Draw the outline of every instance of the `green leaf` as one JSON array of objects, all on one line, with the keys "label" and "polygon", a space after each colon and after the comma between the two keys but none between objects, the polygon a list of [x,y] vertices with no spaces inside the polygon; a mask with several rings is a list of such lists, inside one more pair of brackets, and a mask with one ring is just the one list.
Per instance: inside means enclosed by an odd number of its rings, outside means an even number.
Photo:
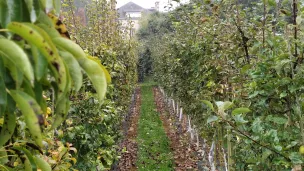
[{"label": "green leaf", "polygon": [[271,115],[269,115],[266,117],[266,121],[270,121],[275,123],[278,124],[282,125],[286,123],[287,121],[288,123],[288,119],[283,117],[275,117]]},{"label": "green leaf", "polygon": [[2,168],[6,168],[5,169],[4,171],[15,171],[15,169],[13,169],[7,166],[3,165],[1,165]]},{"label": "green leaf", "polygon": [[260,118],[258,117],[257,117],[252,124],[251,128],[252,126],[252,131],[255,133],[261,133],[264,129],[261,124],[262,124],[262,122]]},{"label": "green leaf", "polygon": [[3,0],[1,0],[0,3],[0,25],[4,28],[6,28],[7,24],[10,22],[9,11],[8,13],[9,9],[8,11],[7,1]]},{"label": "green leaf", "polygon": [[282,151],[282,146],[278,145],[274,146],[274,148],[278,151]]},{"label": "green leaf", "polygon": [[272,153],[273,152],[267,149],[263,152],[262,157],[262,161],[266,160]]},{"label": "green leaf", "polygon": [[206,86],[207,87],[209,88],[215,86],[215,85],[214,81],[209,81]]},{"label": "green leaf", "polygon": [[42,8],[42,10],[48,13],[49,12],[53,9],[53,0],[39,0],[41,5],[42,5],[43,10]]},{"label": "green leaf", "polygon": [[23,78],[23,73],[16,67],[14,63],[9,60],[8,60],[4,58],[2,58],[4,64],[6,68],[8,68],[10,72],[9,73],[15,82],[15,88],[19,89],[21,87],[24,77]]},{"label": "green leaf", "polygon": [[257,96],[259,93],[259,91],[254,91],[253,93],[249,94],[249,98],[253,98]]},{"label": "green leaf", "polygon": [[53,0],[43,0],[47,2],[45,4],[46,12],[47,12],[51,11],[53,8]]},{"label": "green leaf", "polygon": [[30,20],[30,14],[28,10],[24,1],[18,0],[11,0],[7,1],[7,3],[9,12],[8,10],[8,12],[10,17],[10,21],[25,22],[31,21]]},{"label": "green leaf", "polygon": [[245,114],[249,112],[251,112],[251,110],[247,108],[237,108],[232,111],[232,115]]},{"label": "green leaf", "polygon": [[31,85],[30,81],[29,81],[26,79],[24,79],[22,85],[22,87],[23,91],[29,95],[34,98],[35,97],[35,93]]},{"label": "green leaf", "polygon": [[244,65],[241,70],[241,72],[240,70],[241,74],[245,74],[251,67],[251,65],[249,64],[245,65]]},{"label": "green leaf", "polygon": [[218,120],[218,117],[214,115],[210,116],[207,120],[207,124],[212,123],[210,122],[214,122]]},{"label": "green leaf", "polygon": [[212,103],[211,102],[206,100],[202,100],[202,102],[206,105],[214,112],[214,108]]},{"label": "green leaf", "polygon": [[244,124],[249,122],[245,120],[244,120],[243,116],[240,114],[237,115],[233,117],[237,124]]},{"label": "green leaf", "polygon": [[283,98],[287,96],[287,93],[285,91],[280,94],[280,98]]},{"label": "green leaf", "polygon": [[224,111],[231,108],[233,105],[233,103],[229,101],[221,102],[223,101],[217,101],[216,104],[219,110]]},{"label": "green leaf", "polygon": [[31,51],[33,56],[34,62],[35,63],[34,70],[35,76],[37,80],[41,80],[46,74],[48,66],[48,62],[47,60],[38,49],[36,46],[32,45],[31,47]]},{"label": "green leaf", "polygon": [[299,143],[296,141],[292,141],[287,147],[286,145],[286,149],[289,149],[293,147]]},{"label": "green leaf", "polygon": [[303,162],[301,154],[297,152],[293,152],[291,153],[290,153],[289,157],[291,160],[293,164],[303,164]]},{"label": "green leaf", "polygon": [[273,117],[272,120],[274,123],[281,124],[282,125],[286,123],[287,121],[288,123],[288,119],[280,117]]},{"label": "green leaf", "polygon": [[35,97],[36,100],[39,104],[43,112],[46,113],[47,111],[47,106],[46,101],[43,97],[43,88],[41,84],[39,82],[35,81],[34,87]]},{"label": "green leaf", "polygon": [[275,7],[276,5],[276,1],[274,0],[268,0],[268,5],[272,7]]},{"label": "green leaf", "polygon": [[34,158],[36,162],[36,163],[40,170],[41,169],[43,171],[52,171],[52,169],[50,165],[48,164],[50,163],[48,163],[41,157],[37,155],[38,156],[34,156]]},{"label": "green leaf", "polygon": [[59,17],[61,6],[61,0],[53,0],[53,4],[55,11],[56,15],[58,15]]},{"label": "green leaf", "polygon": [[0,147],[0,164],[7,163],[9,161],[7,155],[6,149],[4,147]]},{"label": "green leaf", "polygon": [[25,0],[25,2],[27,6],[28,10],[30,14],[30,18],[32,23],[36,22],[37,19],[39,15],[40,11],[39,0]]},{"label": "green leaf", "polygon": [[265,137],[269,137],[273,142],[278,143],[279,141],[278,132],[277,134],[278,131],[274,129],[270,129],[270,130],[266,132]]},{"label": "green leaf", "polygon": [[0,98],[0,117],[2,116],[6,109],[7,101],[7,94],[6,90],[5,81],[4,77],[6,73],[5,72],[4,64],[3,63],[2,58],[0,58],[0,95],[1,93]]},{"label": "green leaf", "polygon": [[299,26],[303,20],[302,16],[300,14],[298,17],[297,15],[296,21]]},{"label": "green leaf", "polygon": [[31,165],[32,169],[32,171],[37,171],[37,167],[34,159],[32,153],[28,150],[22,147],[15,147],[17,146],[13,147],[12,149],[17,150],[24,153],[28,159]]},{"label": "green leaf", "polygon": [[229,101],[228,101],[224,102],[224,104],[223,109],[226,110],[230,109],[233,105],[233,103]]},{"label": "green leaf", "polygon": [[274,68],[279,76],[280,75],[281,75],[283,67],[286,65],[291,63],[293,61],[289,59],[284,59],[286,60],[282,60],[278,61],[274,67]]}]

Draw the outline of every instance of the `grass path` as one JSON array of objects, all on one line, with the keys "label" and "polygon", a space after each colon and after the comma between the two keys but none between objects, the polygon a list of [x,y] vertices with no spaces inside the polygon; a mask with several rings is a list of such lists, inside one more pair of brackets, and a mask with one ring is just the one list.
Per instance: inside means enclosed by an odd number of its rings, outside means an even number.
[{"label": "grass path", "polygon": [[173,170],[173,157],[171,151],[170,152],[169,140],[165,132],[154,102],[153,93],[152,89],[153,85],[151,83],[141,84],[141,98],[140,117],[138,125],[138,134],[137,139],[138,145],[137,166],[139,171],[143,170],[147,171],[147,170],[151,171],[155,170],[168,171]]}]

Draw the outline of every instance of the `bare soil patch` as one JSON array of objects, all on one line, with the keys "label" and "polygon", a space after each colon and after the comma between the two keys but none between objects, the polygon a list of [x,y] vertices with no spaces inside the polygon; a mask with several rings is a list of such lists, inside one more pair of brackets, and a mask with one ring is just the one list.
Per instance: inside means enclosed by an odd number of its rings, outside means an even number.
[{"label": "bare soil patch", "polygon": [[176,121],[178,119],[174,114],[173,109],[167,106],[167,105],[164,101],[163,95],[157,87],[153,88],[155,103],[164,127],[165,131],[167,135],[170,140],[170,147],[173,153],[175,165],[174,169],[177,171],[185,171],[200,170],[198,166],[200,159],[198,151],[200,147],[197,147],[196,143],[190,141],[190,138],[187,132],[187,122],[183,119],[178,125]]},{"label": "bare soil patch", "polygon": [[135,102],[131,109],[131,112],[129,116],[131,118],[127,118],[128,122],[129,121],[125,139],[123,141],[120,146],[121,157],[117,166],[118,167],[113,170],[118,171],[136,171],[137,169],[136,165],[138,146],[136,141],[138,122],[140,113],[141,93],[140,88],[137,88],[135,94],[134,98]]}]

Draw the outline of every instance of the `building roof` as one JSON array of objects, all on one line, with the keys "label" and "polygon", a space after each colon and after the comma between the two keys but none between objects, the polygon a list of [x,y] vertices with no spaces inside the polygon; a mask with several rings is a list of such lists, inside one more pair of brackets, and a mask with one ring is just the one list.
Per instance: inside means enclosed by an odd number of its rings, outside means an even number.
[{"label": "building roof", "polygon": [[131,11],[129,10],[134,11],[141,11],[146,9],[138,5],[133,2],[128,2],[128,3],[120,7],[118,10],[127,11]]},{"label": "building roof", "polygon": [[123,19],[127,18],[125,16],[127,12],[152,12],[152,10],[150,9],[146,9],[138,5],[133,2],[128,2],[128,3],[122,6],[117,10],[119,15],[119,19]]}]

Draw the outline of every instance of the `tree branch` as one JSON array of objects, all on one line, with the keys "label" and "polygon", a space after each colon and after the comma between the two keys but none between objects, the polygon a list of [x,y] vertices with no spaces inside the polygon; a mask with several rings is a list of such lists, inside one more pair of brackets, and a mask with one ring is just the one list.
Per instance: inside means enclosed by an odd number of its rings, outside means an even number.
[{"label": "tree branch", "polygon": [[249,39],[246,37],[243,31],[240,26],[239,26],[235,20],[234,21],[236,26],[241,36],[242,40],[242,44],[245,52],[247,63],[250,64],[250,57],[247,43]]},{"label": "tree branch", "polygon": [[264,145],[257,141],[253,139],[248,135],[244,132],[240,131],[231,121],[226,120],[222,118],[223,120],[224,121],[230,125],[233,129],[234,130],[242,135],[248,139],[262,147],[266,148],[271,151],[280,156],[285,158],[288,161],[290,161],[290,159],[284,155],[278,152],[274,149],[268,146]]}]

